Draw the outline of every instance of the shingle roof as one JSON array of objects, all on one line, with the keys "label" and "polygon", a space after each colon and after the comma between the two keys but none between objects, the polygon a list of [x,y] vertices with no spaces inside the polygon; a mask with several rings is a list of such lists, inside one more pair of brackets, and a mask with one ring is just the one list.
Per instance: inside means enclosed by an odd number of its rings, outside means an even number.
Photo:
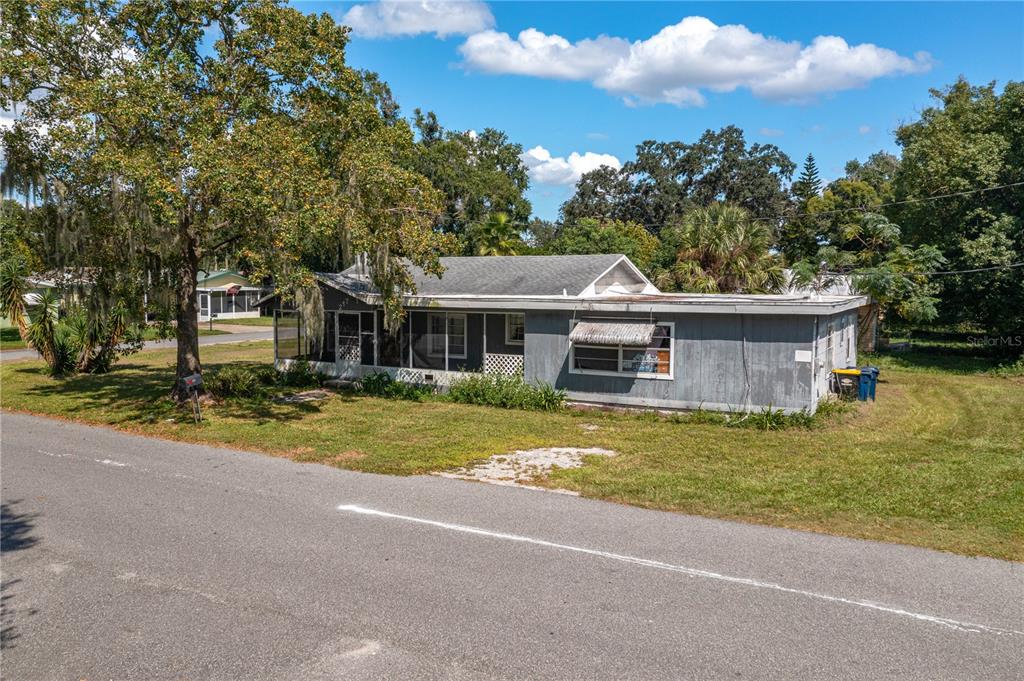
[{"label": "shingle roof", "polygon": [[[618,254],[592,255],[444,257],[439,259],[445,270],[441,278],[427,274],[415,265],[410,268],[418,294],[431,296],[462,295],[532,296],[537,295],[578,295],[622,257]],[[318,273],[322,279],[337,286],[351,290],[370,290],[356,265],[340,273]]]},{"label": "shingle roof", "polygon": [[197,275],[197,282],[200,286],[209,281],[222,276],[228,275],[248,280],[249,279],[236,270],[214,270],[207,272],[203,271]]}]

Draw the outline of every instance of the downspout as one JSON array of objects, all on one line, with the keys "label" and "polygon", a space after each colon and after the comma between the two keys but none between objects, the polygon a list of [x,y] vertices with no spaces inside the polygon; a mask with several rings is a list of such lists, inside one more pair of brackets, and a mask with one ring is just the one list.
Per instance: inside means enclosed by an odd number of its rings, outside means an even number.
[{"label": "downspout", "polygon": [[744,375],[745,386],[744,409],[746,413],[752,412],[752,403],[751,386],[748,361],[747,334],[747,315],[740,315],[741,325],[741,352]]},{"label": "downspout", "polygon": [[817,371],[817,345],[819,326],[819,316],[815,314],[813,322],[813,329],[810,370],[811,376],[811,399],[810,404],[812,412],[816,410],[818,396]]}]

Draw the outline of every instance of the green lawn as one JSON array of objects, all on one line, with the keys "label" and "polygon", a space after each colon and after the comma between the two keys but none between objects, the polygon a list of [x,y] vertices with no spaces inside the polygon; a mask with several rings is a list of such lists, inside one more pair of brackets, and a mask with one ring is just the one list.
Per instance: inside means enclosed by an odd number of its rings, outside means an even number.
[{"label": "green lawn", "polygon": [[[585,496],[650,507],[1024,561],[1024,380],[919,367],[903,369],[887,356],[873,358],[883,366],[878,400],[819,428],[766,432],[711,424],[679,423],[651,416],[588,412],[542,413],[502,410],[435,401],[409,403],[342,393],[322,403],[293,404],[232,402],[205,408],[206,422],[196,427],[187,415],[162,398],[169,391],[173,351],[155,351],[130,357],[110,375],[55,380],[45,376],[36,362],[0,366],[3,407],[71,418],[158,436],[259,450],[295,459],[378,473],[409,474],[437,471],[515,449],[549,446],[588,446],[614,449],[620,456],[593,460],[582,468],[558,471],[545,484],[578,491]],[[263,342],[203,348],[206,369],[228,362],[268,362],[272,344]]]},{"label": "green lawn", "polygon": [[232,325],[255,326],[269,327],[273,325],[273,317],[269,316],[262,316],[260,317],[246,318],[230,319],[226,319],[214,322],[214,329],[219,324]]},{"label": "green lawn", "polygon": [[0,350],[21,349],[25,347],[24,343],[21,339],[17,327],[9,326],[0,328]]},{"label": "green lawn", "polygon": [[[8,350],[23,349],[27,347],[21,338],[16,327],[5,327],[0,329],[0,350]],[[211,330],[208,328],[200,328],[199,336],[214,335],[222,335],[229,332],[217,329]],[[156,330],[152,328],[146,330],[145,335],[145,340],[154,340],[158,338]]]},{"label": "green lawn", "polygon": [[[203,336],[224,335],[230,333],[226,331],[215,329],[212,330],[207,327],[200,325],[199,330],[199,335]],[[156,329],[151,327],[151,328],[146,329],[144,336],[145,340],[157,340],[159,337]],[[173,334],[170,339],[173,339]]]}]

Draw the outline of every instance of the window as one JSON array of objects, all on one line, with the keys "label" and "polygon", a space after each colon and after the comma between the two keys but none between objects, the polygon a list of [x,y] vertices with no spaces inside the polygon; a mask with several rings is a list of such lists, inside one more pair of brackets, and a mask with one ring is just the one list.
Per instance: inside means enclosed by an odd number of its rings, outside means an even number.
[{"label": "window", "polygon": [[650,345],[645,347],[573,344],[571,348],[571,372],[578,373],[614,374],[657,379],[671,379],[673,363],[673,323],[658,323]]},{"label": "window", "polygon": [[451,358],[464,359],[466,355],[466,314],[444,313],[428,313],[428,354],[435,356],[445,356],[447,346],[447,355]]},{"label": "window", "polygon": [[505,314],[505,343],[508,345],[523,345],[525,340],[525,314]]}]

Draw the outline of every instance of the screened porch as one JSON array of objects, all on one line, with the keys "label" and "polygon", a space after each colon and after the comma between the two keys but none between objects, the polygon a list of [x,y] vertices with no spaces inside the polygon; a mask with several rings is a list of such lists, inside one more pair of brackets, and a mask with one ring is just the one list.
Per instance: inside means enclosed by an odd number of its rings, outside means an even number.
[{"label": "screened porch", "polygon": [[525,315],[521,313],[421,310],[408,310],[400,328],[393,333],[385,329],[383,315],[380,310],[356,312],[338,310],[325,312],[321,324],[304,323],[301,311],[278,310],[275,314],[275,357],[279,360],[306,360],[317,363],[318,370],[338,376],[357,376],[377,370],[400,369],[418,370],[423,373],[409,376],[410,380],[438,380],[433,373],[476,372],[522,375],[525,343]]}]

